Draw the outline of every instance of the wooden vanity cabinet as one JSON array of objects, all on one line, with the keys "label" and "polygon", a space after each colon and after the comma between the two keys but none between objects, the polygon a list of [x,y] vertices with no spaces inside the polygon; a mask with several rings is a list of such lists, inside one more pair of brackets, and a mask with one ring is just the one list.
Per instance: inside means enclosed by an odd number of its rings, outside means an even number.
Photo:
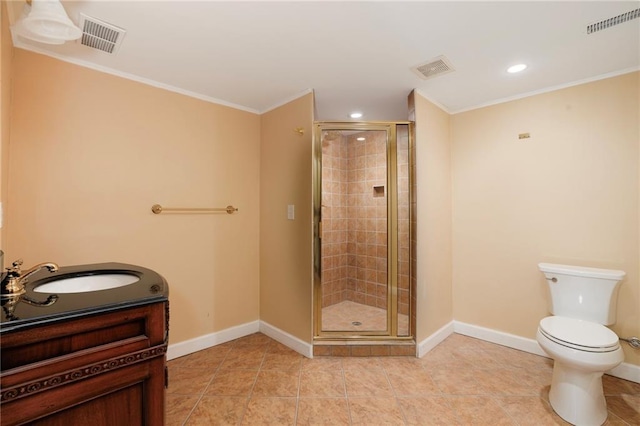
[{"label": "wooden vanity cabinet", "polygon": [[0,360],[0,424],[4,426],[25,424],[36,425],[78,425],[103,426],[164,425],[168,302],[163,301],[146,305],[92,314],[2,334]]}]

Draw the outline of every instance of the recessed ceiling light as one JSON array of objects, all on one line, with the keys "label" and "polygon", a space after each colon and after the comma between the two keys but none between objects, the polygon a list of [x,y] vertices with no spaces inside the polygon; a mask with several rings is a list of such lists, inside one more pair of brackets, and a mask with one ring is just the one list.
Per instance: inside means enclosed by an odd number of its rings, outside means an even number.
[{"label": "recessed ceiling light", "polygon": [[360,112],[354,112],[350,114],[350,117],[353,118],[360,118],[364,115]]},{"label": "recessed ceiling light", "polygon": [[518,64],[510,67],[507,70],[508,73],[517,73],[522,71],[526,69],[528,65],[524,64]]},{"label": "recessed ceiling light", "polygon": [[355,139],[358,141],[365,141],[365,137],[359,137]]}]

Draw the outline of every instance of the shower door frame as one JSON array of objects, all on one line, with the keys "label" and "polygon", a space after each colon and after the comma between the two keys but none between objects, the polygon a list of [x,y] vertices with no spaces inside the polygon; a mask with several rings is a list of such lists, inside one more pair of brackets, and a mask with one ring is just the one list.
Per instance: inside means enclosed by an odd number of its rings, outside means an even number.
[{"label": "shower door frame", "polygon": [[[412,292],[411,285],[409,285],[408,335],[398,336],[398,209],[397,154],[397,125],[408,125],[408,145],[409,169],[413,163],[412,158],[414,152],[413,121],[379,121],[359,122],[315,121],[314,125],[313,142],[313,263],[313,309],[314,341],[414,341],[414,334]],[[365,330],[361,331],[339,330],[322,330],[322,247],[321,243],[322,179],[322,133],[329,130],[342,131],[385,131],[387,136],[386,150],[387,172],[387,305],[387,325],[385,330]],[[412,191],[410,189],[408,202],[409,228],[413,224]],[[411,243],[409,246],[409,267],[411,268],[413,255]],[[413,173],[409,172],[409,188],[413,188]],[[413,235],[411,228],[408,236]],[[411,269],[408,275],[413,276]]]}]

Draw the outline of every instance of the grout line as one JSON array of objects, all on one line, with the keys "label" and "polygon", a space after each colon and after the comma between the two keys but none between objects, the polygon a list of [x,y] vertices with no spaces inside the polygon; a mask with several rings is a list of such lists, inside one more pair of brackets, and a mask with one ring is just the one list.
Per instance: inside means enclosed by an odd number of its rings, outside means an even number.
[{"label": "grout line", "polygon": [[347,406],[347,410],[349,421],[349,425],[352,425],[353,423],[352,415],[351,414],[350,399],[347,388],[347,383],[344,366],[342,361],[344,360],[340,359],[340,369],[343,381],[343,384],[344,394]]},{"label": "grout line", "polygon": [[[505,408],[504,402],[510,398],[525,399],[531,402],[535,400],[552,411],[549,403],[541,394],[529,395],[529,391],[538,390],[537,381],[533,380],[531,389],[527,386],[523,387],[509,379],[506,384],[514,384],[510,387],[500,388],[489,393],[483,386],[480,393],[444,393],[442,386],[433,377],[440,369],[427,368],[426,362],[420,362],[415,365],[416,370],[425,371],[435,386],[433,394],[399,395],[403,388],[394,388],[391,377],[395,377],[397,371],[407,371],[394,369],[393,357],[369,357],[369,359],[377,359],[388,385],[391,389],[396,406],[399,410],[405,424],[409,422],[408,414],[403,410],[401,403],[404,398],[423,397],[438,398],[442,403],[459,423],[465,410],[454,410],[456,398],[474,398],[478,400],[490,400],[515,424],[519,424],[516,419],[523,413],[516,411],[512,413]],[[198,396],[197,400],[181,424],[186,425],[206,394],[218,374],[222,371],[222,367],[234,349],[238,349],[240,358],[244,348],[233,343],[228,349],[221,362],[213,369],[213,373],[203,390]],[[244,420],[260,374],[266,365],[266,359],[271,347],[268,343],[260,346],[263,350],[256,374],[247,396],[243,398],[245,402],[244,408],[239,418],[240,423]],[[339,357],[332,357],[339,362],[328,371],[337,371],[342,379],[343,397],[346,401],[346,407],[348,411],[348,423],[353,424],[352,410],[350,404],[352,399],[349,395],[344,362],[345,358]],[[462,350],[468,354],[474,353],[494,357],[501,351],[495,352],[489,347],[478,347],[474,345],[468,345],[461,349],[458,342],[455,346],[447,345],[445,349],[452,353]],[[301,387],[304,363],[301,358],[297,374],[297,388],[295,399],[294,421],[297,423],[300,418]],[[519,358],[508,358],[501,359],[502,365],[494,368],[498,370],[526,369],[535,372],[539,370],[524,366],[520,367],[514,364]],[[614,421],[618,420],[621,424],[630,425],[629,420],[609,411],[609,420]],[[352,398],[378,398],[381,396],[369,395],[363,395]],[[472,370],[482,370],[482,365],[475,365],[468,367]],[[617,397],[626,393],[617,392],[613,395],[607,395]],[[176,370],[189,370],[177,366],[181,363],[176,363]],[[366,363],[360,367],[372,368],[370,364]],[[314,396],[313,398],[334,398],[330,396],[319,397]],[[365,358],[357,358],[357,365]],[[201,363],[191,367],[196,368],[202,367]],[[253,348],[249,344],[246,349]],[[506,350],[505,355],[512,350]],[[485,359],[481,355],[478,359]],[[318,371],[325,371],[324,367]],[[446,370],[450,368],[442,366]],[[549,370],[545,366],[543,370]],[[188,395],[186,394],[173,394],[177,395]]]},{"label": "grout line", "polygon": [[300,360],[300,363],[298,371],[298,378],[297,382],[298,382],[297,388],[296,401],[294,416],[294,425],[297,425],[298,419],[299,410],[300,394],[301,381],[302,371],[302,363]]},{"label": "grout line", "polygon": [[388,372],[384,365],[382,365],[382,370],[384,374],[387,381],[387,383],[391,390],[393,395],[393,397],[396,407],[399,411],[402,417],[405,424],[408,424],[407,416],[406,415],[399,400],[399,396],[398,393],[391,382],[390,378],[389,377]]},{"label": "grout line", "polygon": [[256,376],[250,389],[246,400],[246,404],[242,413],[239,420],[239,424],[242,424],[250,403],[252,399],[254,390],[264,363],[268,349],[269,344],[265,345],[265,346],[261,361],[257,371]]},{"label": "grout line", "polygon": [[[492,395],[491,394],[490,399],[494,401],[497,405],[506,415],[513,423],[515,425],[519,425],[519,424],[516,419],[514,419],[512,415],[505,408],[500,402],[497,395]],[[552,411],[553,413],[553,411],[549,405],[549,407]],[[547,401],[543,401],[544,404]]]},{"label": "grout line", "polygon": [[190,417],[193,413],[198,405],[201,401],[206,392],[217,373],[226,359],[231,350],[231,347],[227,352],[227,353],[223,359],[218,365],[215,370],[209,381],[200,395],[192,408],[189,412],[182,424],[183,426],[186,425]]},{"label": "grout line", "polygon": [[451,403],[451,398],[441,392],[440,396],[448,408],[453,414],[455,418],[457,423],[461,424],[461,421],[459,417],[458,410],[455,410],[452,404]]}]

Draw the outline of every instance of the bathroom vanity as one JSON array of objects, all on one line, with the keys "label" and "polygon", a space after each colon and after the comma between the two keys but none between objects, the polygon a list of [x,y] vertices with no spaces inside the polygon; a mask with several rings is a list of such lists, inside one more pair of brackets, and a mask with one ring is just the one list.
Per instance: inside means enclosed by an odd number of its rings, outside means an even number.
[{"label": "bathroom vanity", "polygon": [[[166,375],[166,355],[168,331],[168,285],[160,275],[148,269],[131,265],[109,263],[60,268],[56,273],[41,271],[30,277],[20,301],[3,298],[0,328],[0,422],[2,426],[26,424],[35,425],[164,425],[164,410]],[[99,281],[107,276],[124,275],[137,277],[133,283],[99,290],[73,288],[75,281],[62,279],[78,278],[84,283],[94,277]],[[64,290],[64,283],[77,292],[50,294],[37,289],[48,283]]]}]

